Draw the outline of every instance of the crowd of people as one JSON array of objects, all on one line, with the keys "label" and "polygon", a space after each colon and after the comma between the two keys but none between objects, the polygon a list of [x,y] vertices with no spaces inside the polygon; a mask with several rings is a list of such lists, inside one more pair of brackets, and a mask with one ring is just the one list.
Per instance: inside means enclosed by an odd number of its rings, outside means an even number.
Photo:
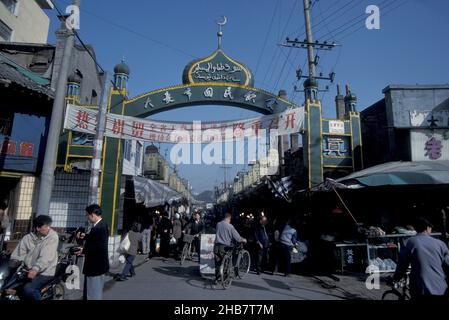
[{"label": "crowd of people", "polygon": [[118,281],[123,281],[131,277],[135,276],[135,271],[132,265],[135,258],[139,253],[147,256],[145,262],[156,256],[160,256],[166,259],[172,256],[176,259],[180,259],[180,255],[184,246],[183,238],[186,233],[194,237],[193,244],[195,251],[199,258],[200,250],[200,239],[199,235],[205,231],[206,226],[200,211],[195,211],[190,218],[184,213],[175,213],[171,219],[166,211],[153,210],[147,212],[148,216],[138,219],[142,222],[134,221],[130,229],[126,234],[130,243],[129,247],[124,254],[125,260],[125,265],[122,273],[114,277]]},{"label": "crowd of people", "polygon": [[[214,251],[217,282],[221,279],[219,269],[225,253],[237,243],[243,243],[252,256],[254,273],[282,271],[287,277],[291,271],[291,255],[299,241],[296,223],[289,219],[272,221],[262,213],[258,217],[240,215],[234,223],[231,213],[226,213],[223,219],[216,225]],[[432,223],[422,218],[417,221],[415,228],[418,234],[410,238],[400,252],[400,258],[393,280],[398,280],[403,277],[407,269],[411,264],[410,285],[412,299],[429,298],[447,299],[448,290],[447,277],[449,266],[449,250],[445,243],[431,237]],[[125,267],[116,279],[123,280],[136,275],[133,263],[136,256],[140,253],[147,255],[149,259],[157,254],[165,258],[171,256],[178,257],[184,235],[189,234],[196,239],[194,243],[198,255],[200,248],[199,235],[208,229],[200,212],[195,212],[190,219],[179,213],[170,218],[166,212],[153,211],[150,216],[150,223],[144,226],[139,222],[134,222],[127,234],[129,245],[126,251]],[[11,262],[22,262],[28,269],[29,282],[20,290],[20,298],[26,300],[39,300],[41,288],[54,276],[58,260],[58,234],[51,228],[52,220],[48,215],[39,215],[34,219],[32,232],[23,237],[11,255]],[[109,270],[109,258],[108,247],[109,231],[107,223],[102,219],[102,210],[99,205],[94,204],[86,207],[86,217],[91,226],[85,231],[76,232],[76,241],[79,245],[76,255],[84,255],[83,273],[84,277],[84,300],[102,300],[105,276]]]},{"label": "crowd of people", "polygon": [[255,217],[251,214],[250,215],[240,214],[236,222],[236,228],[241,235],[247,240],[245,247],[251,254],[252,268],[258,276],[263,272],[271,272],[272,275],[277,272],[282,272],[285,276],[289,276],[291,272],[291,257],[293,250],[298,246],[299,238],[297,228],[293,220],[287,217],[283,219],[275,219],[271,220],[262,212],[259,216]]}]

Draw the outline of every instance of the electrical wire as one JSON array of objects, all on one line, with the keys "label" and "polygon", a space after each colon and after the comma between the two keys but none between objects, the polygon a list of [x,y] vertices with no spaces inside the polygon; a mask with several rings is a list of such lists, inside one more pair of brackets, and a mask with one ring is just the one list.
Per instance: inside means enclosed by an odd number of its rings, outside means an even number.
[{"label": "electrical wire", "polygon": [[[406,0],[405,0],[395,7],[387,11],[382,13],[383,16],[385,16],[406,4],[406,3],[410,1]],[[353,34],[359,30],[366,27],[365,26],[363,23],[363,25],[354,30],[338,39],[339,43],[340,42],[344,39]],[[351,27],[355,25],[354,23]],[[385,9],[386,7],[382,8]],[[351,28],[346,28],[349,29]]]},{"label": "electrical wire", "polygon": [[[363,22],[366,20],[366,14],[364,13],[362,14],[357,16],[341,25],[333,30],[333,32],[335,32],[340,29],[343,28],[345,29],[339,31],[339,33],[342,33],[349,29],[355,25],[361,23],[361,28],[366,26]],[[385,0],[378,4],[379,7],[386,3],[388,3],[381,9],[385,9],[387,8],[393,4],[398,3],[393,1],[396,1],[394,0]],[[332,33],[327,33],[317,38],[319,39],[323,39]],[[352,24],[350,23],[353,22]]]},{"label": "electrical wire", "polygon": [[269,35],[270,34],[274,19],[276,15],[277,10],[279,3],[280,0],[277,0],[277,1],[274,8],[272,17],[269,25],[268,30],[265,37],[263,46],[258,58],[254,75],[257,76],[258,70],[260,63],[262,57],[265,50],[265,49]]},{"label": "electrical wire", "polygon": [[[173,46],[156,39],[149,37],[146,35],[132,29],[126,26],[116,23],[116,22],[100,16],[90,11],[80,7],[80,11],[92,16],[106,23],[116,27],[130,33],[152,42],[156,44],[179,53],[187,56],[194,59],[198,58],[198,57],[182,49]],[[62,0],[49,0],[53,2],[58,1],[62,2]],[[66,1],[65,4],[69,4]]]}]

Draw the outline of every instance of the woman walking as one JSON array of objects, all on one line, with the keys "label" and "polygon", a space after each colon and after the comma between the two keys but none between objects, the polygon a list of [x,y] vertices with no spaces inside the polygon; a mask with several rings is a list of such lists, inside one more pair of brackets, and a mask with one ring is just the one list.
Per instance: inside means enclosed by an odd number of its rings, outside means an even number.
[{"label": "woman walking", "polygon": [[129,242],[130,240],[130,247],[125,255],[126,261],[124,268],[121,274],[117,276],[116,281],[122,281],[127,280],[127,277],[132,277],[136,275],[133,264],[133,262],[137,254],[139,242],[142,240],[142,233],[140,232],[141,226],[139,223],[135,222],[132,227],[128,234]]}]

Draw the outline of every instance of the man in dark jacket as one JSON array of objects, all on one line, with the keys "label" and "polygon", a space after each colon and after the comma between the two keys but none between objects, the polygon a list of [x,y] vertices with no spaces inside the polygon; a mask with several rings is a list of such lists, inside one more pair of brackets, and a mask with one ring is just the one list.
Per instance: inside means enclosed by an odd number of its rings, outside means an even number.
[{"label": "man in dark jacket", "polygon": [[267,232],[265,227],[268,221],[265,216],[261,216],[258,224],[256,224],[254,232],[255,246],[255,265],[256,273],[259,275],[262,270],[262,265],[266,265],[267,255],[268,250],[269,246],[269,240]]},{"label": "man in dark jacket", "polygon": [[188,224],[185,228],[185,233],[191,235],[195,237],[193,243],[199,258],[200,252],[200,234],[204,232],[204,223],[200,220],[201,218],[200,212],[195,212],[193,216],[193,221]]},{"label": "man in dark jacket", "polygon": [[161,221],[158,225],[158,232],[160,239],[160,253],[162,257],[167,258],[168,258],[169,254],[170,242],[170,238],[172,233],[172,229],[173,229],[172,223],[168,217],[168,213],[167,212],[163,212]]},{"label": "man in dark jacket", "polygon": [[100,206],[96,204],[93,204],[85,208],[88,221],[94,225],[87,234],[80,234],[79,237],[85,240],[84,246],[77,253],[77,255],[84,254],[85,258],[83,272],[85,276],[84,287],[84,300],[101,300],[103,296],[104,276],[109,270],[108,245],[108,241],[109,233],[107,223],[101,218],[102,212]]}]

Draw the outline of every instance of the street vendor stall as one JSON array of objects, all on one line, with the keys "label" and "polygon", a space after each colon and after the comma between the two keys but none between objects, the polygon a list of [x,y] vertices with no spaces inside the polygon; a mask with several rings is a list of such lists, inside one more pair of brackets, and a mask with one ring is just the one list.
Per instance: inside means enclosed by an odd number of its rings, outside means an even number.
[{"label": "street vendor stall", "polygon": [[311,214],[312,228],[319,237],[331,236],[340,270],[391,272],[395,270],[399,251],[402,244],[407,238],[416,234],[411,225],[418,216],[424,216],[435,224],[435,236],[447,242],[447,227],[446,214],[449,204],[449,161],[423,161],[419,162],[392,162],[366,169],[336,180],[328,179],[312,189],[303,190],[296,195],[306,204]]}]

